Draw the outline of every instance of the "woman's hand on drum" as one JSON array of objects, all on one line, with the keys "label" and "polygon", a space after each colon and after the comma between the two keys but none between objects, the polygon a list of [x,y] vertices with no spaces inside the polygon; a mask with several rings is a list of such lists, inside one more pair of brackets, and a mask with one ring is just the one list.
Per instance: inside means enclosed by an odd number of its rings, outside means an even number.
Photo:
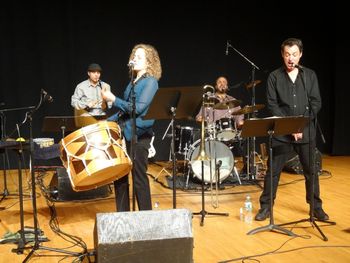
[{"label": "woman's hand on drum", "polygon": [[102,89],[101,92],[102,97],[105,101],[110,102],[114,102],[116,98],[114,94],[109,91],[105,89]]}]

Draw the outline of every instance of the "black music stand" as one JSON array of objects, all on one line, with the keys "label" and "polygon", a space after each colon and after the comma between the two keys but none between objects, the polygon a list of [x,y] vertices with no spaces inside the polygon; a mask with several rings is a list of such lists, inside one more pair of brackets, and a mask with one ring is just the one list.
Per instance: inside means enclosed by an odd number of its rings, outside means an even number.
[{"label": "black music stand", "polygon": [[242,130],[242,137],[256,137],[269,136],[269,155],[270,197],[270,220],[269,225],[257,228],[252,230],[247,233],[248,235],[267,230],[270,231],[281,232],[290,236],[296,236],[293,232],[274,224],[273,209],[273,182],[272,159],[272,139],[273,135],[284,135],[301,132],[303,129],[307,121],[307,117],[301,117],[274,117],[262,119],[250,119],[245,121]]},{"label": "black music stand", "polygon": [[176,167],[175,144],[175,134],[174,123],[175,119],[183,119],[192,120],[196,115],[201,103],[203,91],[201,86],[197,86],[195,87],[180,87],[162,88],[158,89],[148,111],[144,119],[154,119],[158,120],[163,119],[171,119],[172,135],[171,149],[172,161],[173,196],[173,208],[176,209]]}]

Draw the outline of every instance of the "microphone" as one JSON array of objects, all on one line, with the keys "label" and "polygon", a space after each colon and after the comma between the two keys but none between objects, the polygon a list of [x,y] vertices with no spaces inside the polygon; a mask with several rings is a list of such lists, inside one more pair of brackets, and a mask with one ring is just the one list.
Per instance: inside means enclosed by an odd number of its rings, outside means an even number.
[{"label": "microphone", "polygon": [[50,104],[53,100],[52,96],[47,93],[44,89],[41,89],[41,91],[44,97],[44,100],[50,102]]},{"label": "microphone", "polygon": [[135,66],[136,62],[132,60],[128,62],[130,63],[127,64],[127,66],[132,68],[133,67]]},{"label": "microphone", "polygon": [[226,53],[225,51],[226,57],[228,55],[229,51],[228,52],[229,44],[227,40],[226,45]]},{"label": "microphone", "polygon": [[300,70],[304,68],[302,65],[298,64],[294,64],[294,67],[300,69]]}]

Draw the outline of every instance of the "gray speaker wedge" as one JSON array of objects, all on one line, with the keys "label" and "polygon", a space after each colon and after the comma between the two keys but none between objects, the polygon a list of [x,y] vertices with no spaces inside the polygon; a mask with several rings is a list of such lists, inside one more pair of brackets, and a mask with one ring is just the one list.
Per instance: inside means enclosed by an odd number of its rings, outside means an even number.
[{"label": "gray speaker wedge", "polygon": [[94,230],[94,240],[96,256],[96,262],[103,263],[121,262],[126,263],[145,262],[150,263],[155,262],[180,263],[193,262],[193,245],[192,222],[192,212],[186,209],[173,209],[169,210],[161,210],[126,212],[103,213],[97,213]]}]

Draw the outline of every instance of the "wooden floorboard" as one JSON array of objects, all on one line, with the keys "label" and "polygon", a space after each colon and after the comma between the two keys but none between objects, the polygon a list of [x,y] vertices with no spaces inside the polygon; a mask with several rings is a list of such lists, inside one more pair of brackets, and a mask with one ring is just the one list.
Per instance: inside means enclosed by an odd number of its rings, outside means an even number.
[{"label": "wooden floorboard", "polygon": [[[219,216],[205,215],[204,220],[204,225],[200,226],[201,215],[194,215],[192,219],[192,227],[194,244],[193,253],[194,262],[242,262],[239,258],[252,256],[258,262],[288,263],[293,262],[350,262],[350,182],[350,156],[342,157],[323,156],[323,173],[320,177],[321,194],[324,204],[324,208],[336,225],[315,221],[320,231],[308,221],[303,223],[285,226],[298,237],[292,237],[268,230],[251,235],[246,235],[250,230],[269,224],[269,220],[261,222],[253,221],[250,225],[239,220],[239,209],[243,204],[246,194],[250,194],[253,201],[254,215],[259,207],[258,201],[261,191],[260,187],[248,181],[244,181],[245,185],[232,185],[218,191],[205,191],[205,212],[229,213],[229,216]],[[94,251],[93,233],[96,213],[115,212],[114,194],[106,198],[81,201],[54,202],[60,229],[67,233],[78,237],[85,242],[89,251]],[[276,225],[308,218],[309,207],[306,203],[303,176],[294,174],[283,173],[277,195],[274,211],[274,218]],[[34,250],[29,262],[80,262],[74,257],[66,257],[65,251],[81,253],[82,249],[73,245],[60,237],[49,227],[50,217],[49,207],[42,191],[37,187],[37,202],[39,227],[50,241],[40,243],[45,247]],[[0,204],[0,235],[3,236],[7,233],[14,233],[20,229],[20,218],[18,188],[18,175],[16,169],[7,172],[7,182],[10,195],[5,197]],[[159,204],[158,209],[165,210],[173,208],[173,190],[165,187],[161,183],[167,185],[166,172],[159,173],[167,165],[171,174],[171,167],[166,163],[150,164],[149,169],[152,194],[152,202]],[[193,212],[198,212],[202,211],[201,192],[194,189],[189,190],[177,189],[176,194],[176,207],[188,209]],[[24,204],[24,225],[33,227],[33,212],[31,204],[30,173],[23,171]],[[24,249],[23,254],[17,254],[11,251],[19,247],[15,243],[0,244],[1,262],[22,262],[32,250]],[[0,170],[0,191],[4,190],[3,175]],[[46,185],[50,182],[51,173],[43,180]],[[327,237],[329,241],[322,240],[321,231]],[[59,251],[50,251],[45,248],[52,248]],[[219,207],[213,208],[217,200]],[[153,180],[157,175],[159,180]]]}]

